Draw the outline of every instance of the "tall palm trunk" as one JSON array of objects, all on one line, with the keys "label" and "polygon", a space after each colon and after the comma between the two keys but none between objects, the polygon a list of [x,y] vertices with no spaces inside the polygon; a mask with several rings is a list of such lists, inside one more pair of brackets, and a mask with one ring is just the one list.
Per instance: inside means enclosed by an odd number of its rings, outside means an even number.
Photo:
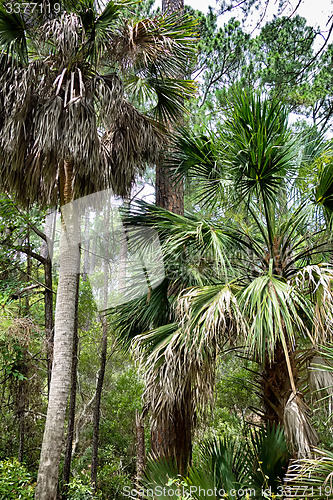
[{"label": "tall palm trunk", "polygon": [[181,215],[184,213],[184,193],[183,186],[182,182],[176,183],[171,179],[167,166],[161,162],[157,164],[156,169],[155,189],[156,191],[156,205],[166,209],[176,214]]},{"label": "tall palm trunk", "polygon": [[[151,441],[152,453],[157,457],[167,457],[174,461],[180,474],[185,474],[191,459],[192,447],[192,430],[193,420],[191,394],[191,389],[187,388],[184,392],[181,401],[175,401],[172,410],[170,410],[168,415],[163,415],[163,419],[157,419],[155,427],[151,430]],[[155,193],[157,205],[179,215],[184,215],[184,188],[182,182],[176,183],[171,177],[167,166],[160,161],[156,167]],[[184,0],[162,0],[162,11],[169,14],[184,10]]]},{"label": "tall palm trunk", "polygon": [[179,402],[175,401],[171,411],[164,420],[158,418],[156,422],[156,426],[152,431],[152,437],[151,446],[152,454],[156,457],[165,457],[173,461],[177,468],[179,474],[185,475],[192,455],[192,437],[193,411],[191,393],[191,388],[187,386],[181,399]]},{"label": "tall palm trunk", "polygon": [[[168,168],[161,159],[156,166],[155,190],[156,204],[161,207],[166,209],[174,213],[181,215],[184,213],[184,191],[182,182],[175,183],[171,176]],[[170,14],[184,10],[184,0],[162,0],[162,12]]]},{"label": "tall palm trunk", "polygon": [[[67,205],[66,210],[66,216],[62,220],[60,243],[60,262],[58,287],[55,316],[55,329],[52,374],[50,386],[49,400],[40,460],[35,496],[35,500],[56,500],[58,485],[59,466],[64,436],[64,428],[71,376],[73,339],[75,316],[75,306],[80,255],[79,250],[79,220],[74,208]],[[70,163],[65,162],[60,185],[62,206],[73,200],[72,179],[72,167]]]},{"label": "tall palm trunk", "polygon": [[[274,360],[270,361],[268,355],[266,355],[264,369],[262,375],[262,384],[264,408],[264,418],[272,424],[284,424],[284,414],[286,405],[292,391],[292,387],[284,350],[281,342],[279,341],[276,345],[274,352]],[[297,384],[298,376],[295,360],[295,354],[289,346],[289,358],[293,375],[294,382]]]}]

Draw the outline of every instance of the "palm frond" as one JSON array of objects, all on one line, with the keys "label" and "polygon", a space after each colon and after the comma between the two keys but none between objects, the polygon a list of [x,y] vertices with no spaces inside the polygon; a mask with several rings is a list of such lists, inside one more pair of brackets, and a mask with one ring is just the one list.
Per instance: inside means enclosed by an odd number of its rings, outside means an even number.
[{"label": "palm frond", "polygon": [[202,458],[202,465],[198,467],[193,467],[190,471],[188,478],[189,485],[197,487],[197,495],[195,494],[195,498],[200,498],[199,487],[203,488],[202,479],[205,473],[209,482],[207,489],[229,492],[233,490],[239,491],[244,484],[244,480],[248,471],[244,459],[244,455],[241,443],[237,439],[229,437],[219,438],[221,439],[214,438],[203,443],[200,449],[200,453]]},{"label": "palm frond", "polygon": [[290,493],[290,497],[303,499],[306,496],[316,499],[321,499],[323,500],[331,497],[333,489],[333,453],[329,451],[313,448],[314,458],[306,458],[302,460],[294,461],[289,468],[286,477],[286,484]]},{"label": "palm frond", "polygon": [[317,354],[312,358],[309,370],[309,387],[312,397],[325,407],[323,409],[327,409],[327,413],[330,418],[333,408],[333,366],[328,363],[325,358]]},{"label": "palm frond", "polygon": [[187,110],[184,106],[184,100],[188,100],[194,96],[196,87],[192,80],[178,79],[166,77],[162,78],[150,78],[149,82],[156,95],[157,103],[155,107],[153,108],[152,113],[155,119],[157,119],[163,123],[173,122],[182,115],[186,114]]},{"label": "palm frond", "polygon": [[257,352],[261,360],[264,360],[266,349],[271,360],[274,356],[275,345],[279,339],[284,346],[286,356],[288,356],[288,352],[286,344],[294,345],[295,339],[295,331],[302,332],[305,334],[309,334],[304,318],[308,319],[312,318],[312,309],[311,305],[302,294],[292,287],[282,279],[269,273],[253,280],[241,293],[239,299],[241,308],[249,326],[247,337],[247,345],[251,352]]},{"label": "palm frond", "polygon": [[319,172],[317,184],[315,188],[315,195],[316,203],[322,206],[326,212],[329,221],[331,222],[333,210],[333,158],[331,150],[329,153],[324,152],[322,156],[316,161]]},{"label": "palm frond", "polygon": [[253,430],[247,440],[243,441],[230,437],[214,438],[203,443],[200,450],[201,454],[201,461],[190,469],[186,482],[189,487],[193,487],[192,492],[195,499],[201,500],[200,489],[210,490],[218,492],[217,497],[223,497],[223,494],[233,496],[238,499],[244,499],[250,497],[262,498],[259,492],[268,491],[276,495],[282,485],[282,481],[290,455],[287,447],[282,427],[269,426]]},{"label": "palm frond", "polygon": [[128,102],[124,100],[120,106],[112,124],[111,123],[108,131],[103,137],[101,141],[101,146],[105,164],[108,168],[111,185],[115,193],[120,196],[124,196],[128,195],[133,184],[135,177],[144,171],[147,162],[152,163],[156,162],[160,155],[161,147],[164,142],[163,136],[149,120],[149,119],[138,111]]},{"label": "palm frond", "polygon": [[270,488],[273,493],[277,493],[282,483],[284,474],[287,467],[290,455],[284,434],[284,430],[282,427],[268,424],[267,427],[263,426],[253,430],[250,434],[250,444],[246,456],[246,463],[251,472],[251,477],[249,483],[256,491],[268,490]]},{"label": "palm frond", "polygon": [[238,289],[231,283],[224,285],[208,286],[186,290],[179,296],[177,308],[181,326],[184,332],[184,336],[188,345],[187,350],[190,351],[195,345],[196,355],[199,356],[201,349],[209,349],[210,345],[213,351],[227,338],[231,341],[242,334],[245,335],[246,327],[235,293]]},{"label": "palm frond", "polygon": [[266,204],[274,203],[278,191],[288,175],[290,175],[296,160],[296,151],[290,137],[287,127],[287,112],[282,103],[276,100],[263,100],[258,96],[241,91],[234,94],[229,115],[224,125],[224,135],[227,147],[225,148],[226,162],[234,180],[234,186],[241,197],[247,197],[252,193],[263,198]]},{"label": "palm frond", "polygon": [[152,86],[150,85],[149,80],[145,75],[133,74],[127,78],[125,83],[125,87],[127,94],[131,96],[131,100],[140,104],[147,103],[152,104],[156,104],[156,95]]},{"label": "palm frond", "polygon": [[330,341],[332,335],[333,315],[333,296],[331,286],[333,275],[333,270],[331,265],[325,263],[321,265],[309,265],[299,269],[295,275],[295,283],[300,292],[309,297],[314,305],[314,313],[311,323],[314,334],[314,342]]},{"label": "palm frond", "polygon": [[27,53],[26,26],[23,17],[15,12],[9,13],[4,4],[0,8],[0,45],[2,54],[5,55],[5,59],[8,60],[8,57],[14,58],[18,57],[20,62],[25,64],[27,61]]},{"label": "palm frond", "polygon": [[111,60],[116,60],[121,64],[122,68],[136,67],[138,69],[153,66],[155,71],[159,72],[161,77],[167,76],[175,78],[187,73],[187,64],[195,58],[195,45],[196,35],[194,30],[195,26],[194,20],[186,14],[180,15],[172,15],[168,16],[157,16],[153,19],[144,19],[137,22],[125,22],[113,35],[111,40],[112,48],[107,55]]},{"label": "palm frond", "polygon": [[[166,323],[172,322],[173,318],[172,303],[168,294],[168,283],[165,279],[161,284],[151,291],[150,296],[143,296],[142,298],[129,301],[120,305],[116,308],[115,315],[112,319],[112,323],[117,331],[117,338],[119,342],[125,349],[129,349],[134,338],[141,334],[149,331],[154,328],[161,326]],[[148,346],[154,346],[148,340]],[[114,313],[113,309],[110,313]]]},{"label": "palm frond", "polygon": [[198,186],[199,192],[197,196],[199,202],[207,205],[216,203],[230,188],[230,178],[228,182],[228,174],[222,166],[222,160],[219,149],[219,142],[215,134],[208,131],[204,134],[198,135],[193,135],[189,130],[180,128],[172,141],[172,152],[167,158],[166,162],[170,170],[177,180],[181,179],[185,176],[198,182]]},{"label": "palm frond", "polygon": [[167,500],[169,499],[176,500],[180,497],[177,493],[179,489],[178,471],[176,466],[170,459],[162,458],[156,460],[150,457],[147,462],[144,479],[141,482],[144,498],[146,500],[156,498],[155,495],[158,491],[160,494],[158,495],[161,500]]},{"label": "palm frond", "polygon": [[228,257],[234,244],[231,232],[222,228],[217,224],[202,219],[195,215],[187,215],[183,216],[175,214],[159,207],[140,201],[133,205],[130,212],[124,214],[124,224],[134,226],[149,226],[154,228],[160,236],[163,243],[163,251],[166,259],[171,259],[175,261],[182,259],[190,265],[197,261],[201,269],[205,266],[213,267],[216,272],[225,273],[228,267]]},{"label": "palm frond", "polygon": [[313,126],[301,132],[300,137],[301,142],[302,146],[301,168],[301,172],[304,167],[311,169],[313,163],[317,161],[324,153],[329,153],[331,149],[331,145],[326,139],[325,135],[325,131],[319,131],[316,126]]}]

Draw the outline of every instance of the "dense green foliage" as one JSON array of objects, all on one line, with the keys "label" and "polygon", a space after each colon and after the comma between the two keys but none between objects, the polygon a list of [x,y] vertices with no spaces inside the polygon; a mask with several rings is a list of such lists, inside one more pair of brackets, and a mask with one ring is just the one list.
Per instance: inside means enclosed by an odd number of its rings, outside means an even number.
[{"label": "dense green foliage", "polygon": [[16,500],[20,499],[24,500],[33,499],[33,494],[34,488],[31,474],[27,471],[25,466],[17,461],[17,459],[0,461],[0,498],[3,500]]}]

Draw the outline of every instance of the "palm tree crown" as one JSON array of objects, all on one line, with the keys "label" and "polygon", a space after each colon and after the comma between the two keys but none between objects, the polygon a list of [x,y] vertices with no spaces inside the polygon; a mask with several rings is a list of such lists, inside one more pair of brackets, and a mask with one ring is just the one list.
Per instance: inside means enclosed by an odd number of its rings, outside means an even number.
[{"label": "palm tree crown", "polygon": [[[144,168],[145,162],[156,160],[162,139],[161,130],[152,115],[167,113],[174,118],[180,112],[182,98],[191,95],[194,86],[189,82],[178,83],[174,72],[192,57],[193,23],[187,17],[158,17],[153,20],[129,21],[124,16],[128,10],[128,2],[109,2],[99,14],[92,0],[83,0],[69,5],[55,17],[47,18],[41,15],[31,19],[23,14],[9,14],[4,5],[0,10],[0,42],[2,49],[0,87],[0,148],[2,189],[15,192],[22,202],[35,201],[45,204],[56,202],[58,187],[64,180],[63,163],[70,162],[75,196],[82,195],[111,186],[116,194],[125,195],[131,187],[136,173]],[[122,75],[133,75],[133,70],[143,85],[143,73],[151,75],[149,91],[155,98],[155,106],[150,118],[138,112],[128,100]],[[174,62],[172,71],[169,63],[171,56]]]}]

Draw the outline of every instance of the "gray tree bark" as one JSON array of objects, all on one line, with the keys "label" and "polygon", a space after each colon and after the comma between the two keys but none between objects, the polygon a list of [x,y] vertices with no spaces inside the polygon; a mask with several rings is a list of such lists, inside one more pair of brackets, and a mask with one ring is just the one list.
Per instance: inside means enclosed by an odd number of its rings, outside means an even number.
[{"label": "gray tree bark", "polygon": [[62,498],[66,500],[67,496],[68,484],[70,480],[70,475],[72,455],[72,450],[74,433],[75,419],[77,383],[78,346],[79,342],[78,331],[78,314],[79,292],[80,275],[78,273],[77,278],[77,289],[75,305],[75,314],[74,331],[71,376],[71,388],[68,413],[67,435],[63,472],[63,485]]}]

